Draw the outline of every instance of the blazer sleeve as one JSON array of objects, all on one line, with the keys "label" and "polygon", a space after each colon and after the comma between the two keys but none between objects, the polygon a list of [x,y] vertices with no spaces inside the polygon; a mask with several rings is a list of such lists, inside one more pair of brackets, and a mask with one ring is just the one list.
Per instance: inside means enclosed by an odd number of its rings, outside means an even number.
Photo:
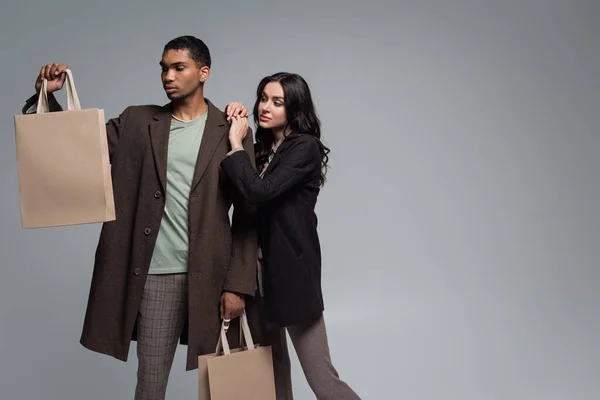
[{"label": "blazer sleeve", "polygon": [[[22,110],[22,114],[29,114],[36,113],[37,104],[39,95],[37,93],[26,100],[26,102]],[[63,111],[63,109],[56,99],[53,93],[48,95],[49,111],[52,112]]]},{"label": "blazer sleeve", "polygon": [[[108,141],[109,156],[112,164],[113,156],[123,132],[125,124],[130,113],[130,107],[128,107],[116,118],[111,119],[106,123],[107,143]],[[22,109],[22,114],[32,114],[36,113],[37,102],[38,100],[38,95],[36,94],[27,99],[25,104]],[[49,107],[49,112],[59,112],[64,110],[55,97],[53,93],[48,95]]]},{"label": "blazer sleeve", "polygon": [[320,167],[321,157],[317,141],[310,137],[295,139],[285,151],[276,167],[267,175],[261,178],[259,173],[252,164],[248,153],[244,151],[235,152],[224,159],[221,164],[232,183],[248,202],[255,205],[270,201],[284,194],[300,182],[314,174]]},{"label": "blazer sleeve", "polygon": [[[249,204],[247,200],[237,191],[234,192],[233,202],[234,208],[232,218],[232,253],[228,271],[224,285],[223,290],[224,291],[247,295],[254,296],[256,287],[257,257],[258,238],[257,237],[257,219],[255,207]],[[248,154],[254,159],[253,142],[251,128],[243,143],[245,151],[240,151],[241,153]]]}]

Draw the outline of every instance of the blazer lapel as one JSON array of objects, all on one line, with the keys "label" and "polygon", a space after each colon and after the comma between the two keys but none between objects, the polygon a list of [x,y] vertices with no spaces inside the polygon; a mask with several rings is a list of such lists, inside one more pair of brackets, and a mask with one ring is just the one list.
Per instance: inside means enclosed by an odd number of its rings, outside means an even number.
[{"label": "blazer lapel", "polygon": [[150,122],[149,129],[151,144],[156,167],[163,191],[166,191],[167,155],[168,157],[168,143],[170,130],[171,116],[170,105],[166,105],[153,116],[153,120]]},{"label": "blazer lapel", "polygon": [[268,165],[267,169],[264,174],[264,176],[268,175],[276,166],[279,163],[281,156],[279,153],[279,149],[280,151],[283,144],[282,142],[282,144],[278,150],[278,151],[275,152],[271,161]]},{"label": "blazer lapel", "polygon": [[219,144],[228,133],[228,124],[221,111],[216,108],[211,102],[207,100],[208,108],[208,114],[206,123],[199,150],[190,193],[193,192],[201,180]]},{"label": "blazer lapel", "polygon": [[294,132],[291,132],[282,142],[278,147],[275,152],[272,159],[267,168],[264,175],[269,174],[277,165],[280,161],[282,153],[285,153],[286,149],[289,145],[292,139],[298,135]]}]

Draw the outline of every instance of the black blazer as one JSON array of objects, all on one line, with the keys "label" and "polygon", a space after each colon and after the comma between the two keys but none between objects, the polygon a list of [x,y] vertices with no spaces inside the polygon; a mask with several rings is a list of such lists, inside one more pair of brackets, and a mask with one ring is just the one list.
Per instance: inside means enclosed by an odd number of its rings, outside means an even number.
[{"label": "black blazer", "polygon": [[283,327],[310,322],[319,317],[324,308],[321,285],[321,257],[320,244],[317,232],[317,218],[314,210],[320,188],[321,157],[318,144],[315,138],[309,134],[291,133],[279,146],[263,177],[254,168],[246,151],[238,151],[225,158],[221,165],[235,187],[249,202],[258,206],[259,222],[259,239],[263,254],[265,300],[269,319]]}]

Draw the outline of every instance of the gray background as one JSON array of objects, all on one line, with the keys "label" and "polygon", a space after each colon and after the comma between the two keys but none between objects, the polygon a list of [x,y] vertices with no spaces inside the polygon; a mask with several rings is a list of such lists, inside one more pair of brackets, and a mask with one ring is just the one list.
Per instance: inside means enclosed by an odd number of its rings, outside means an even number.
[{"label": "gray background", "polygon": [[[282,70],[296,71],[309,80],[322,121],[325,141],[332,149],[330,175],[318,206],[324,258],[323,279],[332,356],[341,375],[366,399],[527,400],[588,400],[600,398],[600,269],[598,263],[600,252],[600,156],[600,3],[596,0],[458,0],[370,1],[354,4],[344,1],[125,1],[24,0],[3,4],[0,16],[0,44],[3,74],[0,78],[1,269],[0,288],[0,399],[132,399],[136,366],[135,345],[128,364],[90,352],[78,344],[86,304],[99,225],[25,231],[21,229],[14,142],[13,118],[32,91],[34,79],[42,63],[67,62],[72,69],[83,106],[104,108],[107,116],[115,116],[129,104],[166,103],[160,83],[158,62],[164,43],[184,33],[204,38],[215,60],[206,95],[221,107],[233,99],[252,105],[256,85],[262,76]],[[178,350],[167,396],[172,399],[196,399],[196,374],[184,372],[184,351]],[[297,399],[313,399],[297,363],[293,364]]]}]

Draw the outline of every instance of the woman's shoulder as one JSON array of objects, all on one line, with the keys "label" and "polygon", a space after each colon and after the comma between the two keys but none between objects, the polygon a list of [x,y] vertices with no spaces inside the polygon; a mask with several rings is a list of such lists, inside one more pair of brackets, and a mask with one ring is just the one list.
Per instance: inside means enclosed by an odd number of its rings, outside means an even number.
[{"label": "woman's shoulder", "polygon": [[318,140],[313,134],[296,131],[294,131],[287,135],[285,141],[289,141],[290,144],[301,145],[308,147],[314,147],[318,148]]},{"label": "woman's shoulder", "polygon": [[[305,160],[302,162],[318,165],[321,161],[321,155],[318,140],[314,135],[307,133],[301,133],[295,132],[289,134],[280,146],[282,154],[291,155],[295,158]],[[286,143],[284,148],[285,141]]]}]

